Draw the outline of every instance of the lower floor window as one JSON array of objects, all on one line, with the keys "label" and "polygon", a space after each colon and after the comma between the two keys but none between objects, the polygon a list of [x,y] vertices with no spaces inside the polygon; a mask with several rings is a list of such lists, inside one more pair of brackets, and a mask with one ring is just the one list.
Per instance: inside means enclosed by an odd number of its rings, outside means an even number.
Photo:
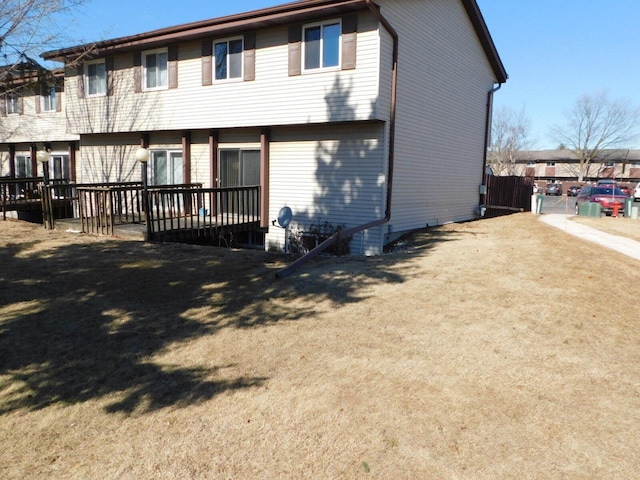
[{"label": "lower floor window", "polygon": [[16,178],[25,178],[33,176],[32,168],[31,159],[30,155],[15,155],[15,174]]},{"label": "lower floor window", "polygon": [[260,150],[227,149],[220,149],[219,176],[219,187],[253,186],[260,184]]},{"label": "lower floor window", "polygon": [[183,168],[183,159],[181,151],[159,150],[155,150],[151,152],[151,183],[155,185],[172,185],[184,183]]},{"label": "lower floor window", "polygon": [[69,159],[69,155],[52,154],[49,164],[50,174],[51,178],[56,179],[70,179]]}]

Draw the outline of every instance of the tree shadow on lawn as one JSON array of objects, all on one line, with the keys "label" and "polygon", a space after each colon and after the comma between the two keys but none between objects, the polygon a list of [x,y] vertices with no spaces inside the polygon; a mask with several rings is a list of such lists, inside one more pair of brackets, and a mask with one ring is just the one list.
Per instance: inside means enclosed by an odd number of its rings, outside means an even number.
[{"label": "tree shadow on lawn", "polygon": [[[282,280],[275,279],[275,272],[284,265],[282,256],[264,252],[227,250],[210,247],[113,241],[71,243],[46,250],[36,242],[13,243],[0,249],[0,261],[3,267],[0,279],[0,415],[21,409],[36,410],[56,404],[72,404],[113,396],[117,399],[105,409],[110,413],[150,412],[170,406],[185,406],[205,401],[222,392],[262,386],[269,378],[246,376],[227,378],[219,372],[226,366],[166,366],[154,362],[152,357],[174,345],[215,333],[223,328],[250,328],[307,318],[316,314],[315,306],[324,299],[340,305],[367,299],[362,290],[367,284],[404,282],[410,272],[392,273],[389,267],[408,258],[403,256],[320,259],[305,266],[305,272]],[[447,236],[439,234],[439,242],[448,240]]]}]

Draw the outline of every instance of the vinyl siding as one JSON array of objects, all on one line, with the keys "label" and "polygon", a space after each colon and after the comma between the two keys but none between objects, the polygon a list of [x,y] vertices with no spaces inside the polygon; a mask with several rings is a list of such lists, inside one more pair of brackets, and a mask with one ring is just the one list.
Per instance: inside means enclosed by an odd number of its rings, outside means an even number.
[{"label": "vinyl siding", "polygon": [[381,0],[382,12],[398,32],[400,38],[396,149],[392,210],[392,227],[395,232],[472,218],[479,199],[479,186],[482,180],[487,93],[493,87],[494,75],[469,19],[461,3],[444,0],[407,0],[400,2]]},{"label": "vinyl siding", "polygon": [[[36,102],[40,102],[40,96],[35,95],[31,92],[23,96],[23,113],[4,115],[0,117],[0,143],[54,142],[61,141],[72,141],[80,139],[77,135],[67,133],[64,108],[66,103],[65,92],[57,92],[61,97],[63,111],[43,111],[36,114]],[[3,97],[0,101],[4,101]]]},{"label": "vinyl siding", "polygon": [[306,74],[292,77],[288,76],[288,28],[284,27],[258,31],[256,38],[255,65],[256,77],[254,81],[213,82],[210,86],[202,86],[202,42],[180,43],[178,54],[178,89],[133,93],[133,52],[115,56],[112,77],[116,94],[107,97],[78,98],[75,72],[69,71],[66,84],[72,104],[70,130],[79,133],[216,128],[319,123],[330,121],[368,120],[374,118],[379,85],[379,41],[376,21],[369,12],[362,12],[358,19],[357,52],[357,65],[356,69]]},{"label": "vinyl siding", "polygon": [[[352,227],[384,217],[384,153],[383,124],[376,122],[370,124],[347,126],[304,127],[292,129],[276,129],[272,133],[270,168],[270,221],[277,218],[279,210],[288,205],[293,211],[292,229],[307,230],[311,224],[327,221],[336,226],[341,225]],[[355,254],[381,254],[382,228],[375,228],[357,235],[352,241],[351,252]],[[277,227],[270,227],[267,237],[267,248],[282,248],[284,244],[284,230]]]}]

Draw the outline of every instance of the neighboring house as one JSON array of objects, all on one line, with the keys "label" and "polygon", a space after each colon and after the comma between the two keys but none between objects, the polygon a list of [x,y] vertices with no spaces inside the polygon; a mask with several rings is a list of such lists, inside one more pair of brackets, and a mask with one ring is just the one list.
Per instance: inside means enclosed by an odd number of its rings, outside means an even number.
[{"label": "neighboring house", "polygon": [[[547,183],[558,182],[563,183],[565,189],[572,184],[579,184],[578,180],[580,171],[578,158],[572,151],[565,149],[551,150],[523,151],[516,163],[516,175],[529,176],[541,181],[541,185]],[[594,182],[600,179],[613,179],[623,184],[634,184],[640,181],[640,150],[621,149],[603,151],[601,155],[589,165],[587,172],[582,183]]]},{"label": "neighboring house", "polygon": [[283,249],[285,231],[272,224],[281,208],[288,205],[293,211],[292,228],[303,229],[322,222],[349,227],[368,226],[352,238],[352,254],[379,254],[387,242],[403,232],[443,223],[468,220],[477,214],[484,177],[488,123],[493,91],[508,78],[475,0],[340,0],[305,0],[275,7],[103,41],[91,46],[92,57],[78,61],[88,51],[85,45],[44,53],[44,59],[66,62],[65,83],[68,132],[81,137],[81,147],[76,166],[78,182],[139,180],[141,168],[135,164],[135,151],[141,145],[150,149],[149,176],[151,183],[204,183],[205,187],[261,185],[262,227],[253,240],[266,249]]},{"label": "neighboring house", "polygon": [[67,132],[66,117],[63,109],[64,97],[64,70],[58,70],[50,72],[31,64],[23,63],[0,68],[0,176],[18,178],[43,176],[42,166],[37,164],[35,151],[45,149],[51,152],[51,159],[48,165],[50,178],[63,178],[75,180],[75,161],[78,145],[79,135]]}]

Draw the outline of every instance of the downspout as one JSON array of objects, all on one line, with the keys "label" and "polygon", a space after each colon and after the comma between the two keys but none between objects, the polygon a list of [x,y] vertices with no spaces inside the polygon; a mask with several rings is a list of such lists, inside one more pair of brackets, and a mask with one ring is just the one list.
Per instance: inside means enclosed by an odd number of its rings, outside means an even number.
[{"label": "downspout", "polygon": [[487,98],[486,121],[485,126],[484,151],[483,157],[482,178],[482,185],[484,188],[480,196],[479,204],[481,206],[485,205],[486,201],[487,175],[486,171],[487,165],[487,158],[489,145],[489,141],[491,129],[491,121],[493,105],[493,94],[500,89],[503,83],[499,83],[496,87],[492,88],[488,93]]},{"label": "downspout", "polygon": [[298,268],[312,258],[319,255],[342,237],[348,237],[365,230],[386,224],[391,219],[391,206],[395,151],[396,110],[397,102],[397,79],[398,73],[399,37],[396,31],[382,14],[372,0],[365,0],[366,5],[379,22],[393,39],[391,98],[389,126],[389,145],[386,202],[385,213],[384,217],[362,225],[343,230],[339,230],[319,245],[286,267],[276,273],[276,278],[282,278],[289,275]]}]

